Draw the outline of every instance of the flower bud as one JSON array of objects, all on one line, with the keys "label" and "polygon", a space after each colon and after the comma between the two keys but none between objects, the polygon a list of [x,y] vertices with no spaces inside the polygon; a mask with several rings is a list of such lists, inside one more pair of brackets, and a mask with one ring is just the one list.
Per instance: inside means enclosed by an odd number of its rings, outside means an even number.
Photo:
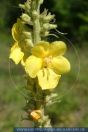
[{"label": "flower bud", "polygon": [[47,23],[54,19],[55,15],[52,15],[50,14],[46,16],[42,15],[41,14],[40,18],[42,21]]},{"label": "flower bud", "polygon": [[34,120],[39,120],[41,117],[41,111],[39,110],[33,110],[30,114]]},{"label": "flower bud", "polygon": [[23,13],[21,17],[23,21],[29,23],[30,22],[30,18],[27,14]]},{"label": "flower bud", "polygon": [[24,31],[23,34],[24,34],[26,38],[31,38],[31,33],[29,32]]},{"label": "flower bud", "polygon": [[53,29],[57,28],[57,25],[55,24],[49,24],[49,29]]},{"label": "flower bud", "polygon": [[19,4],[19,7],[23,9],[25,9],[25,8],[24,4]]},{"label": "flower bud", "polygon": [[32,13],[32,15],[34,19],[38,18],[38,14],[36,10],[35,9]]},{"label": "flower bud", "polygon": [[43,26],[44,30],[48,30],[49,26],[48,22],[47,24],[43,24]]},{"label": "flower bud", "polygon": [[46,15],[48,16],[44,17],[44,21],[47,22],[51,21],[54,17],[54,15]]},{"label": "flower bud", "polygon": [[39,0],[39,3],[42,4],[44,0]]},{"label": "flower bud", "polygon": [[29,12],[31,8],[30,3],[30,1],[26,1],[28,2],[25,2],[25,9],[28,13]]},{"label": "flower bud", "polygon": [[49,32],[47,30],[44,35],[44,36],[48,36]]},{"label": "flower bud", "polygon": [[44,31],[45,30],[47,30],[54,29],[58,26],[54,24],[45,23],[47,24],[43,24]]},{"label": "flower bud", "polygon": [[33,44],[31,39],[25,39],[26,46],[27,45],[31,47],[33,47]]}]

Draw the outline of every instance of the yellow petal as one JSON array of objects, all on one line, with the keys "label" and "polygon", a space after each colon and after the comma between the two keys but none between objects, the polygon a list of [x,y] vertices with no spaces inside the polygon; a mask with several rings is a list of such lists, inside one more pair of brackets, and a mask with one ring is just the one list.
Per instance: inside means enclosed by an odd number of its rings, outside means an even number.
[{"label": "yellow petal", "polygon": [[24,68],[25,64],[25,63],[23,59],[21,60],[21,64]]},{"label": "yellow petal", "polygon": [[65,52],[67,48],[65,43],[62,41],[56,41],[52,43],[51,42],[51,46],[50,51],[52,56],[54,56],[63,55]]},{"label": "yellow petal", "polygon": [[40,110],[33,110],[30,114],[34,120],[39,120],[40,119],[42,114]]},{"label": "yellow petal", "polygon": [[31,56],[27,58],[25,62],[25,69],[27,73],[28,73],[31,78],[35,78],[37,74],[37,72],[41,69],[42,65],[42,59],[39,58],[34,56]]},{"label": "yellow petal", "polygon": [[37,75],[38,77],[39,84],[42,89],[42,90],[51,89],[55,88],[57,85],[61,76],[62,75],[58,75],[50,69],[45,69],[45,68],[41,70],[40,70]]},{"label": "yellow petal", "polygon": [[15,63],[16,64],[18,64],[22,59],[24,55],[24,54],[21,50],[21,49],[16,42],[12,47],[11,50],[9,58],[13,60]]},{"label": "yellow petal", "polygon": [[49,43],[44,41],[40,41],[39,43],[35,45],[32,49],[32,54],[38,57],[44,57],[48,55],[49,53]]},{"label": "yellow petal", "polygon": [[18,41],[18,37],[16,29],[16,23],[15,23],[12,28],[12,35],[14,40],[17,41]]},{"label": "yellow petal", "polygon": [[52,60],[52,67],[55,71],[57,74],[62,74],[67,72],[70,71],[70,64],[68,60],[64,57],[62,56],[57,56],[59,57],[54,57]]},{"label": "yellow petal", "polygon": [[21,39],[22,41],[22,37],[23,25],[20,20],[19,18],[17,21],[18,22],[14,24],[12,28],[12,34],[13,38],[15,41],[19,41]]}]

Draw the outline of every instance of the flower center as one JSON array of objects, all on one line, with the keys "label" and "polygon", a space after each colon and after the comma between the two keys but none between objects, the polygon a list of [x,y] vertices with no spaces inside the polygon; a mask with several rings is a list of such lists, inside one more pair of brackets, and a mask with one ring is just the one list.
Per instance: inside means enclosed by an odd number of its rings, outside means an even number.
[{"label": "flower center", "polygon": [[53,56],[48,56],[50,57],[45,57],[44,60],[44,67],[49,67],[51,65],[52,57]]}]

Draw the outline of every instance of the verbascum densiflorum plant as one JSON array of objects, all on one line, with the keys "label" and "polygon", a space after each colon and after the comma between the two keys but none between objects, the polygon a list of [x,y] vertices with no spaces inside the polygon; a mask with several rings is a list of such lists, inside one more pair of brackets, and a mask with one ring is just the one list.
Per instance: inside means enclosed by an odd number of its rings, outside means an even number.
[{"label": "verbascum densiflorum plant", "polygon": [[46,37],[50,34],[50,30],[58,28],[57,27],[57,25],[53,23],[52,22],[55,16],[50,13],[48,13],[48,10],[44,9],[44,10],[41,14],[40,11],[40,7],[43,2],[43,0],[28,0],[23,4],[19,4],[20,8],[24,10],[24,13],[18,18],[16,23],[13,25],[12,30],[12,35],[15,42],[11,48],[10,54],[9,58],[13,60],[15,64],[19,64],[20,63],[24,69],[26,76],[27,84],[26,88],[27,92],[26,103],[24,109],[27,113],[27,120],[30,120],[34,122],[34,126],[37,127],[52,127],[50,122],[49,115],[48,117],[45,113],[46,103],[51,103],[52,105],[53,99],[59,95],[56,93],[54,93],[54,89],[58,86],[59,82],[60,79],[63,74],[69,72],[71,68],[70,63],[64,56],[65,52],[66,52],[67,48],[66,44],[62,41],[58,41],[50,42],[46,41]]}]

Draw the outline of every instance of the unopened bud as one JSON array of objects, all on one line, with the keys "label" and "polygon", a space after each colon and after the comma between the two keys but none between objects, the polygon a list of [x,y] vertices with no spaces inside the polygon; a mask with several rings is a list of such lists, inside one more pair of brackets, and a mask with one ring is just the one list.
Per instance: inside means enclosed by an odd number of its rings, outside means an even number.
[{"label": "unopened bud", "polygon": [[25,9],[25,8],[24,4],[19,4],[19,7],[23,9]]},{"label": "unopened bud", "polygon": [[45,33],[45,36],[48,36],[49,32],[47,30]]},{"label": "unopened bud", "polygon": [[38,18],[38,14],[36,10],[35,9],[32,13],[32,15],[34,19]]},{"label": "unopened bud", "polygon": [[21,17],[23,21],[29,23],[30,22],[30,18],[27,14],[23,13]]},{"label": "unopened bud", "polygon": [[57,25],[55,24],[49,24],[49,28],[52,29],[58,28],[57,27]]},{"label": "unopened bud", "polygon": [[42,4],[44,0],[39,0],[39,3]]},{"label": "unopened bud", "polygon": [[54,24],[45,23],[47,24],[43,24],[44,31],[45,30],[47,30],[54,29],[58,26]]},{"label": "unopened bud", "polygon": [[49,26],[49,24],[43,24],[43,26],[44,30],[48,30]]},{"label": "unopened bud", "polygon": [[26,38],[31,38],[31,33],[29,32],[24,31],[23,34],[24,34]]},{"label": "unopened bud", "polygon": [[30,5],[30,1],[26,1],[28,2],[25,2],[25,9],[28,13],[31,8]]},{"label": "unopened bud", "polygon": [[39,120],[41,117],[41,111],[39,110],[33,110],[30,114],[34,120]]},{"label": "unopened bud", "polygon": [[26,45],[27,46],[33,47],[33,44],[31,39],[25,39]]},{"label": "unopened bud", "polygon": [[52,21],[50,20],[54,19],[54,15],[46,15],[48,16],[44,17],[44,21],[47,22]]}]

